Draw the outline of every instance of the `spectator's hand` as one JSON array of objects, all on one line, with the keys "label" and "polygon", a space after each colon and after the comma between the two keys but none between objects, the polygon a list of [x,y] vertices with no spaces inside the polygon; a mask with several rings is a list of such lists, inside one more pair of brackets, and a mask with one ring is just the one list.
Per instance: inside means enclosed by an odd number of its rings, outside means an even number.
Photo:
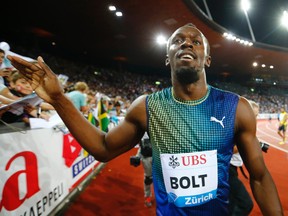
[{"label": "spectator's hand", "polygon": [[23,107],[23,108],[26,113],[31,113],[34,109],[35,111],[35,107],[31,106],[33,105],[27,104]]},{"label": "spectator's hand", "polygon": [[29,62],[19,57],[15,56],[8,55],[8,58],[11,62],[14,67],[19,70],[19,71],[31,85],[34,91],[45,101],[52,104],[58,100],[64,93],[63,89],[57,77],[49,67],[49,66],[44,63],[42,57],[38,57],[38,63],[33,63]]},{"label": "spectator's hand", "polygon": [[41,118],[47,121],[49,121],[50,115],[46,114],[45,112],[41,112],[40,117]]}]

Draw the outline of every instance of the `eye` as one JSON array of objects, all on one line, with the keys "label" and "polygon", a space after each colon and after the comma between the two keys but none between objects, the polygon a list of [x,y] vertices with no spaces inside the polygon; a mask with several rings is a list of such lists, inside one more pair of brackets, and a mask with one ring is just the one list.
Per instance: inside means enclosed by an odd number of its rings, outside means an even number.
[{"label": "eye", "polygon": [[196,45],[201,45],[202,43],[198,40],[193,40],[193,44]]},{"label": "eye", "polygon": [[183,43],[183,39],[179,38],[175,38],[173,41],[174,44],[179,44]]}]

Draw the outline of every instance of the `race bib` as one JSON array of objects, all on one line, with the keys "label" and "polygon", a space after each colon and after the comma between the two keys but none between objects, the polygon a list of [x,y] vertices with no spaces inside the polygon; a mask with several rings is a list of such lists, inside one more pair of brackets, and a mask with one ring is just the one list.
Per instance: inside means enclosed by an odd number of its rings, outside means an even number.
[{"label": "race bib", "polygon": [[168,194],[168,201],[173,202],[176,206],[181,207],[187,207],[200,205],[210,201],[211,200],[216,198],[218,182],[217,150],[213,150],[211,151],[207,151],[191,153],[169,154],[160,154],[163,175],[167,194]]}]

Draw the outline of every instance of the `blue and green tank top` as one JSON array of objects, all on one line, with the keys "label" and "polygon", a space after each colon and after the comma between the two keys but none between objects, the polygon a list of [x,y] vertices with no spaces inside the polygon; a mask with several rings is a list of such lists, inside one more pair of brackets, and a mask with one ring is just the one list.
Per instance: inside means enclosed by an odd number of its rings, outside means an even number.
[{"label": "blue and green tank top", "polygon": [[[213,87],[208,84],[208,90],[206,95],[201,99],[194,101],[185,101],[173,97],[173,88],[167,88],[152,94],[147,97],[146,102],[148,120],[148,131],[153,150],[153,179],[155,196],[157,203],[157,216],[180,215],[201,215],[206,216],[211,215],[228,215],[228,209],[227,211],[229,190],[228,177],[228,170],[234,143],[234,126],[237,106],[239,99],[239,95]],[[216,177],[217,187],[214,198],[203,204],[192,206],[179,207],[175,205],[173,198],[173,193],[168,193],[164,183],[163,168],[161,160],[161,156],[167,154],[170,160],[169,165],[173,167],[172,171],[178,168],[180,160],[177,161],[177,155],[195,154],[201,152],[213,152],[217,151],[216,164],[217,173]],[[199,186],[194,180],[197,172],[181,178],[171,178],[166,182],[173,184],[174,188],[182,187],[184,192],[186,188]],[[191,203],[197,203],[195,196],[187,199]],[[200,183],[205,186],[205,177],[201,176]],[[205,197],[197,197],[198,201],[202,202]]]}]

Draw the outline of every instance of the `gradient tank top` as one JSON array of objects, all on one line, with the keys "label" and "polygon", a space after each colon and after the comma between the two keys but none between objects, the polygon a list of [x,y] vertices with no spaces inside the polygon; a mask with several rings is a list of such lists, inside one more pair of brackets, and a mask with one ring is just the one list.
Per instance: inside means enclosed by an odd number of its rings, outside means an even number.
[{"label": "gradient tank top", "polygon": [[228,170],[233,148],[235,114],[239,99],[239,95],[226,91],[218,89],[209,85],[207,93],[203,98],[195,101],[185,101],[175,98],[172,93],[172,88],[167,88],[163,90],[152,94],[148,96],[146,102],[148,121],[148,129],[153,151],[153,179],[155,196],[157,203],[156,212],[158,216],[179,215],[194,215],[213,216],[217,215],[221,216],[228,215],[228,197],[229,193],[228,174]]}]

